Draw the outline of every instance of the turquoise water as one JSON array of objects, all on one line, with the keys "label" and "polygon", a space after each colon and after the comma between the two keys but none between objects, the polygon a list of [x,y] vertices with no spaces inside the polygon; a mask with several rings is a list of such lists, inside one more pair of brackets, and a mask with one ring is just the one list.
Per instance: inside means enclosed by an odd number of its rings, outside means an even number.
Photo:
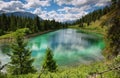
[{"label": "turquoise water", "polygon": [[28,47],[30,48],[32,52],[32,56],[35,60],[34,64],[33,65],[38,68],[39,68],[43,61],[45,54],[46,49],[47,47],[51,48],[54,54],[54,58],[59,66],[73,65],[78,64],[86,64],[97,61],[100,61],[104,59],[104,57],[101,53],[105,46],[104,42],[103,41],[101,37],[100,39],[100,37],[96,35],[95,37],[95,35],[87,34],[80,32],[79,32],[75,29],[62,29],[57,31],[56,31],[34,37],[30,39],[28,43]]},{"label": "turquoise water", "polygon": [[[57,31],[56,31],[34,37],[29,40],[28,43],[27,47],[32,51],[32,56],[35,60],[33,64],[36,68],[40,68],[41,65],[43,61],[47,47],[51,48],[54,54],[54,58],[59,66],[68,66],[82,64],[88,64],[92,62],[99,61],[103,60],[104,58],[105,57],[101,53],[105,46],[103,39],[99,35],[95,35],[84,33],[79,30],[73,29],[62,29]],[[4,64],[10,61],[10,59],[6,54],[8,51],[9,53],[9,47],[7,43],[5,44],[0,44],[0,59],[2,62],[2,64]]]}]

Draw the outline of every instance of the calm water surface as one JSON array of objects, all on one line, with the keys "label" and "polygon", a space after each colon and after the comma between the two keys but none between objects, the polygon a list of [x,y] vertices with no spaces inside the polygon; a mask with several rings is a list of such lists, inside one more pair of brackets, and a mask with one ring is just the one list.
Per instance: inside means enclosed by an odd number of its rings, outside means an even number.
[{"label": "calm water surface", "polygon": [[99,61],[103,59],[104,58],[102,54],[101,53],[102,49],[103,51],[104,46],[105,46],[103,41],[100,37],[93,35],[82,33],[81,32],[74,29],[63,29],[61,30],[60,30],[46,34],[35,37],[30,39],[28,46],[32,51],[32,57],[36,58],[35,59],[34,65],[37,67],[39,67],[42,62],[43,58],[44,59],[46,48],[49,47],[51,48],[54,54],[54,59],[57,61],[58,65],[71,65],[80,63],[81,64],[86,63],[84,64],[96,61]]},{"label": "calm water surface", "polygon": [[[43,61],[45,54],[46,49],[47,47],[51,48],[54,54],[54,58],[57,62],[58,65],[62,66],[78,64],[85,64],[97,61],[103,60],[104,58],[101,52],[102,52],[103,48],[104,50],[105,45],[103,41],[100,37],[96,35],[96,36],[94,35],[83,33],[75,29],[63,29],[56,31],[34,37],[29,40],[28,45],[27,47],[31,49],[32,53],[32,57],[36,60],[35,61],[33,65],[38,68],[39,68]],[[1,59],[3,62],[4,63],[9,61],[9,57],[2,52],[4,51],[1,51],[2,50],[6,51],[6,49],[0,49],[0,61]]]}]

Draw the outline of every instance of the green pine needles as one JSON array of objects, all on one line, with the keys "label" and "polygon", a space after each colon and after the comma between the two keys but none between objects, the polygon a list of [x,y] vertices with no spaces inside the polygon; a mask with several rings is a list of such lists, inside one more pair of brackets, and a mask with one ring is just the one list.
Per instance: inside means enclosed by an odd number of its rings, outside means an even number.
[{"label": "green pine needles", "polygon": [[15,38],[15,42],[16,43],[12,44],[11,48],[12,52],[10,55],[11,60],[10,65],[11,63],[10,68],[10,73],[14,75],[18,75],[23,74],[33,73],[36,72],[36,71],[32,65],[32,64],[34,60],[34,59],[31,58],[31,51],[29,51],[29,50],[25,48],[27,44],[27,43],[24,42],[24,34],[21,33],[23,32],[17,31]]},{"label": "green pine needles", "polygon": [[51,72],[55,72],[57,70],[57,66],[56,62],[53,58],[53,54],[50,48],[47,48],[45,58],[43,64],[43,69],[48,71]]}]

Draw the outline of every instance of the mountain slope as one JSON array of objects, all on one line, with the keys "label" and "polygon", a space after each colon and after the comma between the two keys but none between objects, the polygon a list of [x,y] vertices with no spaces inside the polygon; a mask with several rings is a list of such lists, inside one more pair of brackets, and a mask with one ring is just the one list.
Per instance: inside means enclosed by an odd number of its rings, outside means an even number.
[{"label": "mountain slope", "polygon": [[[35,14],[33,14],[29,12],[24,12],[20,11],[14,12],[6,12],[2,10],[0,10],[0,15],[4,13],[5,14],[8,16],[15,15],[13,16],[25,17],[34,18],[38,16]],[[42,20],[42,18],[39,19]]]}]

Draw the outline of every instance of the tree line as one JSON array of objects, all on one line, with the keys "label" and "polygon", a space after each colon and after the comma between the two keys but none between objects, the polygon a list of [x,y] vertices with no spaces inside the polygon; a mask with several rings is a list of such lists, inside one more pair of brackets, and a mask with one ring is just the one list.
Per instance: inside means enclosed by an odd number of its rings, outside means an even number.
[{"label": "tree line", "polygon": [[112,55],[115,55],[116,56],[120,54],[120,44],[119,46],[120,42],[120,0],[111,0],[111,1],[110,5],[105,7],[101,9],[96,10],[84,16],[78,20],[74,23],[75,25],[78,24],[80,28],[81,27],[84,27],[86,23],[88,26],[89,26],[91,22],[95,22],[95,21],[100,19],[103,15],[107,14],[112,11],[116,12],[115,13],[114,17],[110,19],[112,20],[110,21],[111,25],[112,25],[108,31],[107,37],[110,38],[110,45],[112,49]]},{"label": "tree line", "polygon": [[73,22],[74,25],[79,24],[79,27],[83,27],[85,23],[86,24],[89,26],[91,22],[96,22],[94,21],[98,20],[104,15],[108,13],[112,10],[116,8],[120,9],[120,0],[111,0],[111,4],[110,5],[105,7],[101,9],[95,10],[92,12],[91,12],[88,14],[79,19],[74,23]]},{"label": "tree line", "polygon": [[83,27],[85,23],[89,26],[91,22],[95,22],[95,21],[100,19],[100,17],[108,13],[109,11],[110,13],[110,8],[111,7],[107,6],[101,9],[96,10],[88,14],[77,20],[74,24],[79,24],[79,27]]},{"label": "tree line", "polygon": [[56,29],[63,28],[67,27],[67,25],[63,23],[57,22],[54,20],[49,21],[51,20],[41,20],[37,15],[35,18],[31,18],[27,17],[29,18],[25,17],[15,16],[16,15],[7,16],[7,15],[3,13],[4,14],[0,15],[0,35],[2,35],[8,33],[12,31],[14,31],[21,28],[29,28],[33,34],[34,33],[41,31],[52,30]]},{"label": "tree line", "polygon": [[115,15],[112,19],[112,24],[111,22],[112,25],[109,30],[108,33],[108,38],[110,38],[110,44],[112,51],[112,55],[117,56],[120,54],[120,0],[112,0],[112,5],[110,6],[114,7],[112,8],[116,10]]}]

